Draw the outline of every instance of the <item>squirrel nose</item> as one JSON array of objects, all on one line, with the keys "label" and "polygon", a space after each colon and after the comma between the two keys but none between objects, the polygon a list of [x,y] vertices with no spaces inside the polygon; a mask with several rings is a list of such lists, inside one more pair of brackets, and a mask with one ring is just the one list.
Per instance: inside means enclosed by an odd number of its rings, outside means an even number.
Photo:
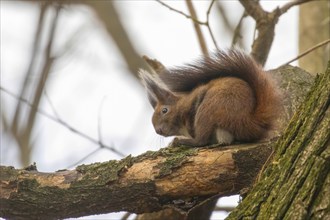
[{"label": "squirrel nose", "polygon": [[163,133],[162,129],[160,128],[156,128],[155,131],[156,129],[156,133],[162,135]]}]

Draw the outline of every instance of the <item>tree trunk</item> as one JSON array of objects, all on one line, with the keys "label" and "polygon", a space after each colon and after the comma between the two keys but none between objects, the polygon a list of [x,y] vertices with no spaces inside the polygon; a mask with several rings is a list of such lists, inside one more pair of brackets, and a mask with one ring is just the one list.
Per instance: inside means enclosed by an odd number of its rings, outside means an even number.
[{"label": "tree trunk", "polygon": [[[308,4],[304,4],[300,6],[299,17],[299,54],[316,45],[317,44],[330,38],[330,12],[330,1],[315,1]],[[317,49],[306,56],[299,59],[299,66],[304,69],[313,74],[321,73],[326,67],[327,63],[330,58],[330,46],[329,44],[325,46]]]},{"label": "tree trunk", "polygon": [[251,191],[238,207],[231,213],[227,219],[301,219],[330,219],[330,177],[329,173],[330,163],[330,112],[329,108],[330,98],[330,61],[326,73],[316,78],[315,84],[304,103],[292,119],[285,133],[278,141],[275,145],[272,162],[268,164],[260,177],[260,181],[255,185]]}]

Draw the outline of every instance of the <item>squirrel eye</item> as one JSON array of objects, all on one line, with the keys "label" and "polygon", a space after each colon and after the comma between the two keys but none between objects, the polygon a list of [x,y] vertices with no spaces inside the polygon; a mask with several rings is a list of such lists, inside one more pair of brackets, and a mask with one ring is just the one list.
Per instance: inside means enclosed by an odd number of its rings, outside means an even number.
[{"label": "squirrel eye", "polygon": [[169,111],[168,110],[167,108],[163,108],[162,111],[163,114],[165,114]]}]

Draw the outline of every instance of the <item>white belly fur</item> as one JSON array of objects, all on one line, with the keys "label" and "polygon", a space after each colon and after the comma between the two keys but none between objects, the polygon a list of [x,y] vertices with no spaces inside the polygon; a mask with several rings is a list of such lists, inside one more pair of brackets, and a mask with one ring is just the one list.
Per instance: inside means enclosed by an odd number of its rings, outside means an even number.
[{"label": "white belly fur", "polygon": [[225,145],[230,144],[232,143],[234,139],[233,135],[229,132],[223,129],[219,128],[217,128],[215,134],[216,132],[216,137],[219,144],[223,144]]}]

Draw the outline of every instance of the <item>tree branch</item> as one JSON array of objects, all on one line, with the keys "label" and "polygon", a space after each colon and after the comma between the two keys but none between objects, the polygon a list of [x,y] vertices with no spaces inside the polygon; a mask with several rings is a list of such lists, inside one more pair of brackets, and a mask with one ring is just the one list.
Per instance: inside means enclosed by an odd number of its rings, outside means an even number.
[{"label": "tree branch", "polygon": [[[82,2],[94,9],[100,19],[104,24],[105,28],[108,32],[116,44],[121,54],[127,65],[130,72],[134,77],[138,78],[138,70],[141,68],[147,68],[140,56],[137,50],[136,50],[123,25],[116,9],[114,1],[98,1],[82,0],[76,2]],[[70,2],[75,2],[74,0]]]},{"label": "tree branch", "polygon": [[241,30],[242,24],[245,17],[246,19],[247,15],[246,11],[244,11],[234,31],[233,32],[233,37],[231,46],[232,48],[238,43],[240,43],[242,47],[243,46],[242,43],[241,38],[242,40]]},{"label": "tree branch", "polygon": [[[206,42],[202,33],[202,31],[199,24],[194,22],[193,21],[194,28],[199,42],[200,48],[203,54],[206,56],[208,55],[208,50],[206,44]],[[192,2],[191,0],[187,0],[185,1],[192,18],[196,18],[194,19],[198,20],[198,18]]]},{"label": "tree branch", "polygon": [[36,106],[29,102],[29,101],[14,94],[12,92],[1,86],[0,85],[0,90],[2,91],[23,103],[24,103],[30,107],[33,111],[37,112],[42,115],[55,122],[65,127],[71,131],[72,132],[84,138],[97,145],[99,145],[100,148],[107,149],[120,156],[124,157],[125,155],[113,147],[112,146],[108,146],[104,144],[99,140],[95,139],[92,137],[80,131],[61,119],[62,118],[55,117],[44,111],[40,109]]},{"label": "tree branch", "polygon": [[297,57],[290,60],[284,64],[280,65],[282,66],[290,64],[292,62],[297,60],[313,51],[319,48],[320,47],[324,46],[330,43],[330,39],[328,39],[310,48],[297,56]]},{"label": "tree branch", "polygon": [[316,0],[294,0],[292,1],[291,1],[287,3],[281,7],[279,8],[280,12],[281,15],[287,12],[291,7],[302,4],[307,2],[314,1]]},{"label": "tree branch", "polygon": [[[187,0],[188,8],[191,14],[191,16],[186,14],[183,12],[173,8],[165,3],[159,0],[156,0],[156,2],[160,3],[160,4],[173,11],[182,15],[188,19],[190,19],[194,22],[194,26],[197,32],[197,35],[201,35],[201,33],[199,33],[199,27],[196,25],[204,25],[206,26],[208,30],[215,47],[218,49],[219,49],[212,30],[209,24],[209,18],[212,7],[215,1],[216,0],[211,0],[211,2],[206,13],[206,16],[207,18],[205,22],[198,20],[196,14],[194,16],[194,12],[191,11],[194,10],[192,5],[189,5],[191,0]],[[200,42],[200,45],[204,54],[207,54],[203,51],[206,49],[204,49],[206,44],[202,42]],[[198,36],[199,39],[202,36]]]},{"label": "tree branch", "polygon": [[185,13],[170,6],[160,0],[154,0],[157,2],[170,10],[180,14],[187,18],[187,19],[191,19],[193,22],[203,25],[205,25],[205,22],[200,21],[196,19],[196,18],[189,15]]},{"label": "tree branch", "polygon": [[210,19],[210,13],[213,5],[215,1],[216,0],[211,0],[211,2],[209,6],[206,14],[207,20],[205,23],[205,24],[207,27],[210,34],[210,35],[215,47],[219,50],[219,48],[216,40],[213,33],[212,28],[211,30],[209,19],[210,21],[209,17]]},{"label": "tree branch", "polygon": [[151,212],[170,207],[186,211],[197,205],[205,199],[214,195],[230,195],[239,193],[241,189],[250,187],[263,164],[271,152],[270,143],[257,144],[215,148],[166,148],[156,152],[148,152],[137,157],[127,157],[120,161],[112,161],[79,166],[74,170],[65,170],[52,173],[44,173],[33,170],[28,171],[23,169],[19,170],[9,167],[0,167],[1,174],[0,181],[1,192],[0,196],[1,208],[0,217],[17,219],[30,218],[45,218],[49,219],[74,217],[120,211],[127,211],[137,213]]},{"label": "tree branch", "polygon": [[281,8],[277,8],[271,12],[264,11],[258,1],[252,1],[240,0],[240,2],[243,6],[248,14],[255,20],[256,24],[256,28],[258,32],[257,37],[253,42],[251,55],[255,58],[256,61],[263,65],[266,63],[271,46],[273,42],[275,31],[275,27],[278,21],[279,17],[292,7],[306,2],[311,1],[312,0],[298,0],[288,3]]}]

